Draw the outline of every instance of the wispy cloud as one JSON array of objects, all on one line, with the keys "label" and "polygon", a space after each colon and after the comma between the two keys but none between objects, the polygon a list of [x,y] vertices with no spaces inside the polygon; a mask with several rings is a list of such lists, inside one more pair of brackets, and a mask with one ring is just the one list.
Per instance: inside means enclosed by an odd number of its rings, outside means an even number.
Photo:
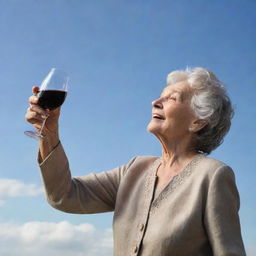
[{"label": "wispy cloud", "polygon": [[43,193],[43,189],[42,187],[35,184],[25,184],[18,180],[12,179],[0,179],[0,206],[2,206],[8,198],[12,197],[29,196],[35,196],[39,195]]},{"label": "wispy cloud", "polygon": [[92,225],[87,223],[78,225],[74,225],[66,221],[57,223],[49,222],[28,222],[21,225],[10,223],[0,223],[0,255],[11,256],[35,256],[33,255],[42,256],[60,256],[58,255],[67,256],[111,256],[112,254],[112,232],[110,229],[104,230],[98,230]]}]

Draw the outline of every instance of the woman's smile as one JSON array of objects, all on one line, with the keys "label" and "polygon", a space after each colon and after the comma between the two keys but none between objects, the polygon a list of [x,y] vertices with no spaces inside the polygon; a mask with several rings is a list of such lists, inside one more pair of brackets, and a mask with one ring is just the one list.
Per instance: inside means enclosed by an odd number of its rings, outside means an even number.
[{"label": "woman's smile", "polygon": [[165,120],[165,118],[161,115],[157,113],[152,113],[152,119],[161,120]]}]

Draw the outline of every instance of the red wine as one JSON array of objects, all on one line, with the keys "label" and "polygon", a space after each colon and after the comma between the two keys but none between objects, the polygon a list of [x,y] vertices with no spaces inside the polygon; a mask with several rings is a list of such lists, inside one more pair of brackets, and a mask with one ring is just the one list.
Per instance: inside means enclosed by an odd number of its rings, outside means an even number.
[{"label": "red wine", "polygon": [[62,105],[65,99],[67,93],[66,91],[56,90],[43,90],[38,93],[39,98],[38,105],[45,109],[53,110],[53,109],[57,108]]}]

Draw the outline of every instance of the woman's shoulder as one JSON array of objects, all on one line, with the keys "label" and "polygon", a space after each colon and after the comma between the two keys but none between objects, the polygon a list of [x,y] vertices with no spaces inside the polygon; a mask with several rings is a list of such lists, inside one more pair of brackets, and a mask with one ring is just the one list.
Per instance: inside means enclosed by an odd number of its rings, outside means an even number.
[{"label": "woman's shoulder", "polygon": [[154,166],[156,166],[161,162],[160,157],[154,156],[134,156],[126,165],[126,173],[129,169],[129,171],[144,171],[148,169],[154,168]]},{"label": "woman's shoulder", "polygon": [[217,174],[222,175],[226,175],[228,174],[233,176],[234,174],[234,173],[231,167],[227,164],[222,161],[208,156],[203,156],[199,162],[198,160],[197,168],[199,172],[207,176],[212,176]]},{"label": "woman's shoulder", "polygon": [[160,157],[158,156],[144,155],[140,156],[136,156],[135,158],[137,161],[148,162],[153,162],[157,160],[160,160]]},{"label": "woman's shoulder", "polygon": [[227,164],[220,160],[204,155],[204,157],[202,157],[202,159],[201,163],[209,166],[210,167],[217,167],[224,166],[228,166]]},{"label": "woman's shoulder", "polygon": [[132,165],[151,165],[155,163],[160,161],[160,157],[156,156],[153,156],[145,155],[143,156],[136,156],[130,161],[132,161]]}]

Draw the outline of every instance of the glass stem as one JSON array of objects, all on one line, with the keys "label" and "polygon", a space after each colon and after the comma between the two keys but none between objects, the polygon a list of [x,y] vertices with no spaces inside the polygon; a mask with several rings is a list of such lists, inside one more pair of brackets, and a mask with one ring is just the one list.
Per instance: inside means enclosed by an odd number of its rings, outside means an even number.
[{"label": "glass stem", "polygon": [[39,131],[39,137],[44,138],[44,135],[42,135],[42,132],[45,125],[46,121],[48,117],[48,115],[44,120],[41,127]]}]

